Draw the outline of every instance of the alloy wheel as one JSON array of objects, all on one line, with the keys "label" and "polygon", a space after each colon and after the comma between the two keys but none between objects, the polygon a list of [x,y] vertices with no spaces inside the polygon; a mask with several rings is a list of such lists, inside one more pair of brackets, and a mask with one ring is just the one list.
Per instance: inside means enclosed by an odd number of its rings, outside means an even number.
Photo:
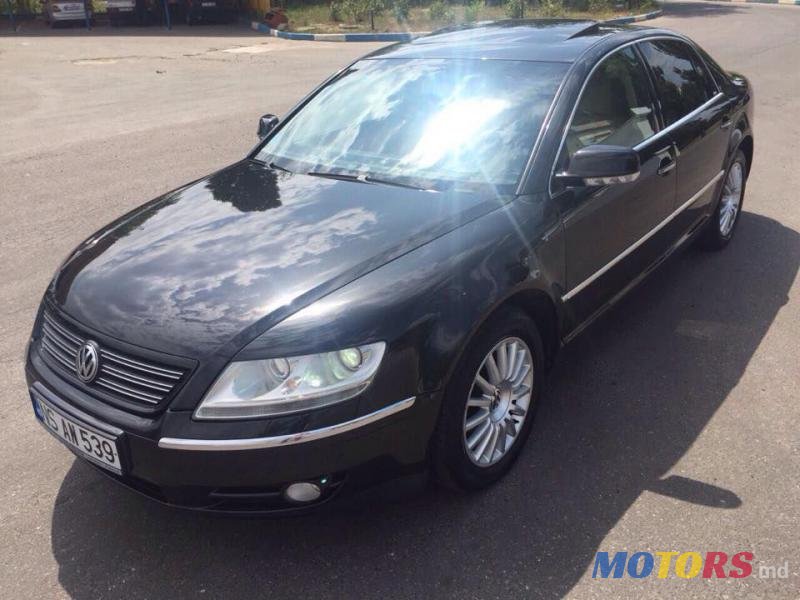
[{"label": "alloy wheel", "polygon": [[732,166],[727,175],[723,189],[719,214],[719,232],[724,237],[730,235],[737,218],[741,201],[744,176],[742,163],[737,161]]},{"label": "alloy wheel", "polygon": [[509,337],[502,340],[486,355],[475,376],[470,390],[464,415],[463,438],[467,455],[474,464],[481,467],[488,467],[498,462],[509,452],[522,428],[530,409],[534,372],[532,354],[527,344],[521,338]]}]

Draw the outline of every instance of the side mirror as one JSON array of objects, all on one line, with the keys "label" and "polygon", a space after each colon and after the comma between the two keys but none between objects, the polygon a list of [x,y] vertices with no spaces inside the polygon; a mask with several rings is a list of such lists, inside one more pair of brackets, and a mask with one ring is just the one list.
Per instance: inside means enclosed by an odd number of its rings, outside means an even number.
[{"label": "side mirror", "polygon": [[279,122],[279,118],[272,114],[267,114],[260,117],[258,127],[257,134],[259,139],[262,140],[270,133]]},{"label": "side mirror", "polygon": [[566,171],[557,175],[559,179],[565,180],[565,183],[576,180],[581,180],[584,185],[593,186],[599,186],[632,182],[638,178],[640,170],[640,161],[638,153],[631,148],[620,146],[596,144],[577,150],[570,159]]}]

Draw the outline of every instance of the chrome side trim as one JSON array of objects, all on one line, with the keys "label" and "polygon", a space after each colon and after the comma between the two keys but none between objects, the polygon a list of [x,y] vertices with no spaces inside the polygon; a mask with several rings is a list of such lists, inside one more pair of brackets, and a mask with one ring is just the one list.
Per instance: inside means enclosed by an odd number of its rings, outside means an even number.
[{"label": "chrome side trim", "polygon": [[653,135],[634,146],[634,150],[639,151],[654,141],[676,129],[714,105],[719,99],[724,97],[723,93],[719,92],[700,106],[663,129],[660,130]]},{"label": "chrome side trim", "polygon": [[280,447],[313,441],[337,435],[365,426],[409,408],[415,403],[416,397],[410,397],[373,412],[345,422],[323,428],[286,435],[260,438],[209,440],[195,439],[161,438],[158,443],[158,447],[166,449],[201,451],[237,451]]},{"label": "chrome side trim", "polygon": [[576,295],[626,257],[634,251],[659,231],[678,215],[698,199],[724,175],[724,169],[716,175],[696,193],[667,217],[642,237],[630,246],[599,270],[561,297],[562,301],[567,301]]}]

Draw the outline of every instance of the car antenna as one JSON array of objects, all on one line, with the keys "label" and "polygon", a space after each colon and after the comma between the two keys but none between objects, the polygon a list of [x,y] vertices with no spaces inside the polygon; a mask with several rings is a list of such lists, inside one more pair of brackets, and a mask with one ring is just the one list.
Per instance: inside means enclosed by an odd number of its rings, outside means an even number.
[{"label": "car antenna", "polygon": [[591,23],[582,29],[576,32],[571,35],[566,39],[572,39],[586,35],[594,34],[598,32],[602,22],[595,21]]}]

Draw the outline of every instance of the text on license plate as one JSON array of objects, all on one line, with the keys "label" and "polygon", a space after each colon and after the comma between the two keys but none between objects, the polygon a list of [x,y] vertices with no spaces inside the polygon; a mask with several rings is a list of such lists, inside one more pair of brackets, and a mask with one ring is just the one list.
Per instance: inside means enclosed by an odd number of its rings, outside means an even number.
[{"label": "text on license plate", "polygon": [[102,435],[81,425],[52,408],[49,404],[37,397],[34,397],[36,415],[46,428],[64,443],[78,451],[82,455],[96,463],[117,472],[121,472],[121,464],[116,442],[113,438]]}]

